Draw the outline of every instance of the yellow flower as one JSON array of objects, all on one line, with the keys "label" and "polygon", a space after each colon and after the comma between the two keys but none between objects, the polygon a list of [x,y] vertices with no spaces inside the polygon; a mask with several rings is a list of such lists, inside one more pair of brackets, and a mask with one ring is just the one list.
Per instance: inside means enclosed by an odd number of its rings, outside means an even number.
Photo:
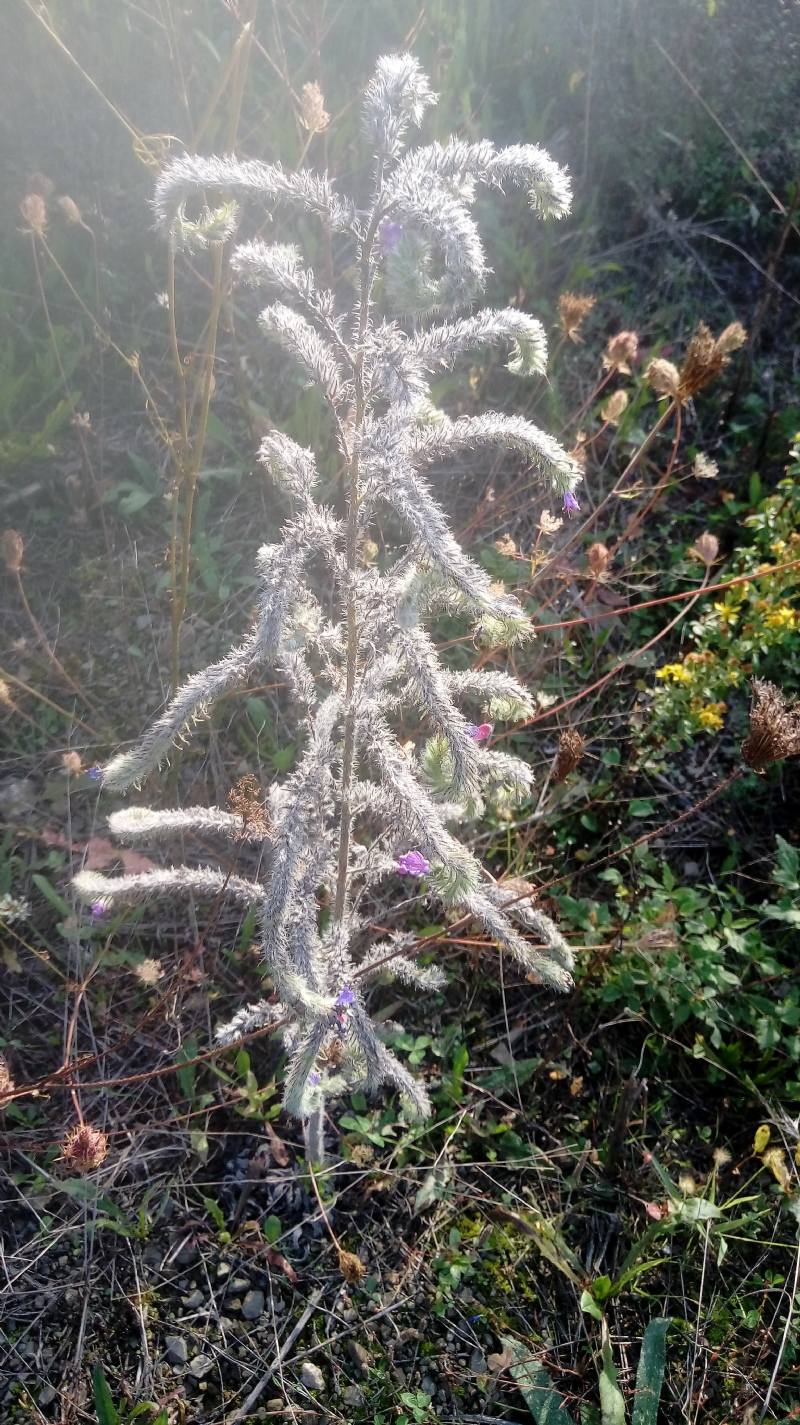
[{"label": "yellow flower", "polygon": [[738,617],[739,610],[734,608],[723,602],[714,602],[713,608],[723,622],[734,623]]},{"label": "yellow flower", "polygon": [[787,604],[783,603],[778,605],[764,616],[764,622],[767,627],[777,629],[794,629],[797,625],[798,617],[797,612]]},{"label": "yellow flower", "polygon": [[665,681],[670,681],[681,684],[689,684],[692,680],[692,671],[679,662],[674,664],[668,664],[657,670],[655,676],[659,679]]},{"label": "yellow flower", "polygon": [[711,730],[720,730],[723,725],[726,706],[725,702],[719,702],[691,708],[701,727]]}]

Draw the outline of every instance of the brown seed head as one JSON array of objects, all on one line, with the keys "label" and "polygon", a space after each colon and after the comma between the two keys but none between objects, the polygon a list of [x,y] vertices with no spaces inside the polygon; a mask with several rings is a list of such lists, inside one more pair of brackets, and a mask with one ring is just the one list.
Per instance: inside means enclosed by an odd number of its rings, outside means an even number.
[{"label": "brown seed head", "polygon": [[741,747],[742,756],[747,766],[758,772],[762,772],[771,764],[785,758],[800,755],[800,703],[788,703],[783,693],[773,684],[765,680],[753,679],[749,731]]},{"label": "brown seed head", "polygon": [[79,1124],[69,1131],[61,1143],[62,1158],[71,1169],[79,1173],[87,1173],[98,1167],[106,1158],[108,1150],[108,1139],[105,1133],[87,1124]]},{"label": "brown seed head", "polygon": [[680,386],[680,375],[676,366],[668,360],[657,358],[651,361],[645,371],[645,379],[657,394],[674,397],[678,395]]},{"label": "brown seed head", "polygon": [[15,1083],[8,1067],[7,1061],[3,1055],[0,1055],[0,1110],[4,1108],[10,1100],[12,1094],[15,1088]]},{"label": "brown seed head", "polygon": [[571,728],[565,730],[560,737],[557,751],[552,768],[552,778],[555,783],[563,783],[570,774],[579,766],[585,751],[586,744],[585,740],[577,730]]},{"label": "brown seed head", "polygon": [[560,324],[565,335],[572,341],[576,343],[581,342],[580,329],[585,319],[594,306],[596,300],[593,296],[574,293],[567,291],[560,295],[558,304]]},{"label": "brown seed head", "polygon": [[65,771],[68,776],[78,776],[82,770],[82,760],[79,754],[75,751],[66,751],[62,756],[62,765]]},{"label": "brown seed head", "polygon": [[25,196],[20,204],[20,212],[26,225],[26,231],[42,236],[47,226],[47,207],[44,199],[39,193],[29,192]]},{"label": "brown seed head", "polygon": [[17,573],[21,570],[24,552],[24,544],[21,534],[15,530],[10,528],[5,530],[0,538],[0,551],[7,570],[11,573]]},{"label": "brown seed head", "polygon": [[231,812],[242,817],[245,832],[267,836],[270,829],[269,821],[261,794],[259,783],[253,774],[246,774],[235,783],[228,794],[228,805]]},{"label": "brown seed head", "polygon": [[587,566],[596,580],[603,577],[611,560],[611,554],[607,546],[601,542],[596,542],[591,545],[587,551],[586,556]]},{"label": "brown seed head", "polygon": [[689,548],[687,553],[709,567],[716,561],[719,551],[719,541],[714,535],[707,531],[701,534]]},{"label": "brown seed head", "polygon": [[628,393],[624,390],[620,389],[613,392],[603,404],[600,409],[600,414],[603,421],[614,426],[618,425],[629,403]]},{"label": "brown seed head", "polygon": [[609,339],[602,359],[604,368],[608,370],[614,370],[623,374],[630,374],[633,362],[638,358],[638,336],[636,332],[629,330],[624,330]]},{"label": "brown seed head", "polygon": [[83,226],[83,220],[81,212],[74,200],[67,195],[61,195],[57,200],[57,205],[68,224],[76,226]]},{"label": "brown seed head", "polygon": [[363,1279],[366,1273],[366,1268],[358,1256],[341,1248],[338,1253],[338,1263],[340,1272],[346,1282],[350,1284],[356,1284]]},{"label": "brown seed head", "polygon": [[323,93],[319,85],[315,82],[309,82],[303,85],[301,92],[301,101],[300,118],[303,125],[311,134],[324,130],[330,122],[330,114],[325,110]]},{"label": "brown seed head", "polygon": [[0,705],[11,710],[15,710],[15,706],[9,685],[5,680],[0,679]]},{"label": "brown seed head", "polygon": [[717,339],[716,344],[717,350],[724,355],[728,355],[741,348],[747,340],[747,332],[742,323],[735,321],[727,326]]}]

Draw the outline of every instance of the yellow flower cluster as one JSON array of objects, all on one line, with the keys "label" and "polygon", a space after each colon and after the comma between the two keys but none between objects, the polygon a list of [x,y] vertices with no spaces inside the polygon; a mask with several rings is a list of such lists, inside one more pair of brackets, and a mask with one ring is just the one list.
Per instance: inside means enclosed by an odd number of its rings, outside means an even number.
[{"label": "yellow flower cluster", "polygon": [[800,617],[797,611],[785,602],[777,605],[764,615],[764,623],[768,628],[781,629],[795,629],[800,622]]},{"label": "yellow flower cluster", "polygon": [[656,679],[672,682],[679,684],[686,684],[691,683],[693,677],[691,670],[681,663],[666,664],[656,671]]},{"label": "yellow flower cluster", "polygon": [[723,727],[726,705],[724,701],[705,704],[700,704],[693,701],[690,705],[690,711],[696,719],[700,726],[709,730],[718,731]]}]

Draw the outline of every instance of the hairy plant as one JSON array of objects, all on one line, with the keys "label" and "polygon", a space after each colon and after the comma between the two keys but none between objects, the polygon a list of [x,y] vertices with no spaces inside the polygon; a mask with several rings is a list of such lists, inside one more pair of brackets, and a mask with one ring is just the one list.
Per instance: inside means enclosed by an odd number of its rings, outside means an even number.
[{"label": "hairy plant", "polygon": [[[212,866],[182,866],[111,878],[84,871],[75,886],[97,915],[108,905],[187,895],[230,898],[256,909],[265,963],[279,1000],[247,1006],[217,1033],[223,1043],[270,1022],[281,1027],[290,1055],[283,1100],[288,1111],[310,1122],[309,1151],[320,1157],[322,1112],[326,1097],[393,1084],[417,1117],[430,1112],[427,1093],[380,1039],[365,1007],[364,988],[379,975],[392,974],[426,993],[444,981],[438,967],[417,965],[413,935],[402,933],[372,944],[364,903],[377,886],[394,877],[420,878],[431,896],[476,918],[491,939],[545,986],[564,991],[571,985],[572,953],[554,923],[533,904],[494,883],[451,827],[479,815],[486,798],[525,797],[533,780],[526,762],[487,747],[493,719],[522,719],[534,710],[530,694],[500,670],[448,671],[428,630],[441,610],[461,617],[494,649],[526,639],[530,623],[518,601],[496,585],[456,542],[428,471],[467,450],[500,445],[519,452],[570,510],[580,469],[555,439],[521,417],[490,413],[450,420],[430,399],[429,376],[478,345],[506,345],[511,370],[525,377],[544,373],[547,342],[540,322],[519,310],[470,310],[488,270],[472,207],[478,185],[523,187],[541,217],[563,216],[571,205],[568,175],[539,147],[450,140],[404,151],[405,139],[435,99],[413,56],[382,57],[364,95],[362,127],[375,155],[370,199],[360,208],[338,194],[327,177],[255,161],[184,156],[168,165],[157,183],[155,210],[175,249],[232,241],[230,269],[271,298],[259,318],[265,334],[294,358],[325,400],[344,478],[341,510],[322,503],[314,454],[275,429],[262,440],[260,458],[290,507],[279,540],[259,550],[260,600],[254,627],[227,655],[189,678],[135,747],[114,757],[99,774],[106,789],[126,789],[163,764],[171,750],[224,694],[270,664],[284,675],[296,700],[304,745],[292,774],[270,789],[263,815],[202,807],[178,812],[136,808],[111,815],[111,829],[127,839],[191,832],[263,843],[264,879],[250,881]],[[241,214],[233,194],[319,216],[341,239],[346,271],[355,273],[348,302],[321,287],[294,244],[235,240]],[[366,555],[377,520],[398,534],[377,560]],[[417,746],[401,741],[397,727],[410,709],[425,729]],[[217,208],[197,207],[197,195],[221,195]]]}]

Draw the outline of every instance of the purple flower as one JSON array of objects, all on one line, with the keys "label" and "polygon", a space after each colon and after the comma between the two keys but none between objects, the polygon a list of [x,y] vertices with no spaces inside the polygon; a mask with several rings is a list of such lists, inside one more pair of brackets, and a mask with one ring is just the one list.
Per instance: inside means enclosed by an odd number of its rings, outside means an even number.
[{"label": "purple flower", "polygon": [[403,236],[403,228],[402,224],[387,218],[380,223],[377,236],[382,255],[386,256],[396,250]]},{"label": "purple flower", "polygon": [[96,901],[90,905],[90,912],[93,918],[98,919],[103,917],[106,913],[107,906],[102,901]]},{"label": "purple flower", "polygon": [[430,862],[422,853],[416,850],[412,850],[396,858],[395,868],[398,874],[416,876],[426,875],[430,870]]},{"label": "purple flower", "polygon": [[466,729],[469,736],[475,741],[479,743],[486,741],[491,737],[494,727],[492,723],[486,722],[479,725],[468,723]]},{"label": "purple flower", "polygon": [[566,491],[563,497],[563,510],[567,515],[571,516],[580,512],[580,506],[575,496],[571,491]]},{"label": "purple flower", "polygon": [[96,764],[88,769],[87,775],[92,781],[101,782],[103,778],[103,769],[98,765]]},{"label": "purple flower", "polygon": [[309,1075],[308,1081],[311,1086],[318,1086],[321,1082],[321,1075],[318,1071],[314,1070]]},{"label": "purple flower", "polygon": [[350,1006],[355,1002],[356,996],[355,992],[351,987],[345,986],[339,992],[334,1002],[336,1007],[341,1008],[346,1008]]}]

